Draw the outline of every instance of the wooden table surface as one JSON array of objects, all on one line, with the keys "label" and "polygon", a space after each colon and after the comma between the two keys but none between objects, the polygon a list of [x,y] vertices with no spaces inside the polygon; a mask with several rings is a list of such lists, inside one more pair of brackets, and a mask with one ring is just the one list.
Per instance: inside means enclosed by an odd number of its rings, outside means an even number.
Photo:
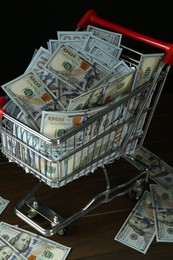
[{"label": "wooden table surface", "polygon": [[[49,239],[56,241],[72,248],[67,259],[72,260],[86,259],[95,260],[105,260],[144,259],[171,260],[173,256],[173,244],[153,241],[146,254],[141,253],[114,240],[114,238],[134,206],[136,202],[130,200],[128,196],[121,196],[108,203],[104,203],[84,216],[77,219],[68,226],[68,232],[62,236],[58,234],[52,235]],[[50,187],[45,185],[39,190],[38,194],[39,200],[43,202],[52,209],[65,218],[70,216],[79,210],[88,203],[93,196],[105,190],[105,180],[101,170],[100,169],[86,177],[82,177],[66,185],[59,189]],[[11,201],[0,216],[0,220],[11,224],[18,225],[19,227],[35,233],[39,233],[15,214],[14,208],[17,203],[38,183],[38,179],[31,174],[27,174],[21,167],[13,163],[9,163],[7,159],[1,154],[0,157],[0,173],[1,177],[0,186],[0,196]],[[172,127],[173,111],[172,103],[173,99],[173,94],[164,92],[161,96],[145,140],[144,146],[150,150],[166,162],[173,166],[172,148],[173,146],[173,125]],[[135,176],[139,173],[134,167],[122,158],[106,167],[111,181],[111,185],[118,185]]]}]

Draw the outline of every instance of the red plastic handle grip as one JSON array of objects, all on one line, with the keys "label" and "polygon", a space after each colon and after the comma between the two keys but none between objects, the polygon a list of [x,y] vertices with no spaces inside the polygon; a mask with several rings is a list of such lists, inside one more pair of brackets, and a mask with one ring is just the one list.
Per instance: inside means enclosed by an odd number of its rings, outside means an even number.
[{"label": "red plastic handle grip", "polygon": [[6,103],[7,101],[5,97],[4,96],[0,96],[0,118],[4,117],[3,116],[4,111],[3,107]]},{"label": "red plastic handle grip", "polygon": [[108,29],[125,35],[134,39],[142,42],[160,49],[164,50],[166,54],[165,55],[163,59],[163,62],[166,62],[164,63],[173,65],[173,44],[171,43],[166,43],[164,42],[148,36],[137,32],[126,28],[117,24],[113,23],[101,18],[97,15],[96,11],[92,9],[91,9],[86,12],[77,24],[77,27],[84,30],[89,24],[94,24],[99,25]]},{"label": "red plastic handle grip", "polygon": [[4,109],[0,108],[0,118],[3,118]]},{"label": "red plastic handle grip", "polygon": [[7,101],[5,97],[4,96],[0,96],[0,108],[1,108],[5,105]]}]

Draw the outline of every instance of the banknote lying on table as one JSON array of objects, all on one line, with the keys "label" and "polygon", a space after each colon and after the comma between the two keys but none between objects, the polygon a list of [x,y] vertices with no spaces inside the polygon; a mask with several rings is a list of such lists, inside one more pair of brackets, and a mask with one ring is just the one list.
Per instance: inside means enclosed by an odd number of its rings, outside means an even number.
[{"label": "banknote lying on table", "polygon": [[171,166],[163,160],[162,160],[156,155],[146,148],[147,147],[142,146],[142,147],[129,156],[124,157],[124,158],[138,169],[141,171],[143,171],[147,170],[148,174],[149,174],[149,178],[166,188],[170,188],[173,187],[173,167]]},{"label": "banknote lying on table", "polygon": [[156,242],[173,242],[173,188],[167,189],[158,184],[150,184],[150,191],[146,190],[144,192],[140,199],[136,204],[115,237],[115,241],[116,240],[140,252],[145,254],[149,248],[156,234]]},{"label": "banknote lying on table", "polygon": [[[0,222],[0,244],[4,247],[8,248],[8,252],[9,258],[13,253],[14,257],[9,259],[39,259],[65,260],[70,252],[71,248],[63,245],[41,236],[23,229],[21,229],[18,227],[4,222]],[[2,247],[0,247],[0,255],[1,253]]]},{"label": "banknote lying on table", "polygon": [[121,228],[117,234],[114,239],[140,252],[145,254],[146,253],[154,238],[156,233],[154,219],[153,210],[151,206],[151,195],[149,191],[145,191],[142,196],[129,215]]}]

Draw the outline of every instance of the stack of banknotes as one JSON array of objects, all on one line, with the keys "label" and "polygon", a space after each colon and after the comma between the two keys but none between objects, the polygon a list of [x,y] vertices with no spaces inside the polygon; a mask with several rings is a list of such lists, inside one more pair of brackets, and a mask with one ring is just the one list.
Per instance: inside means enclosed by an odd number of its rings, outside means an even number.
[{"label": "stack of banknotes", "polygon": [[163,160],[158,156],[145,147],[143,145],[142,147],[129,156],[126,156],[125,159],[133,165],[140,171],[143,172],[143,171],[147,171],[149,178],[162,186],[167,189],[172,188],[173,188],[173,167]]},{"label": "stack of banknotes", "polygon": [[17,260],[34,259],[44,259],[61,260],[65,260],[70,252],[71,248],[58,243],[46,238],[20,228],[16,225],[11,225],[4,222],[0,222],[0,259],[13,259]]},{"label": "stack of banknotes", "polygon": [[148,250],[152,242],[155,237],[157,242],[173,242],[173,188],[166,189],[158,184],[150,184],[150,191],[146,190],[145,191],[142,196],[133,209],[116,235],[114,239],[140,252],[145,254]]},{"label": "stack of banknotes", "polygon": [[[42,134],[46,137],[52,139],[57,139],[66,133],[71,129],[81,124],[92,117],[113,102],[116,102],[128,96],[132,91],[152,78],[157,71],[164,53],[141,54],[138,65],[134,66],[124,61],[121,57],[123,50],[121,46],[122,34],[88,25],[86,31],[57,31],[57,39],[50,39],[47,43],[47,48],[42,46],[35,50],[30,62],[22,75],[1,86],[9,99],[4,108],[5,111],[21,122]],[[19,138],[26,142],[26,135],[18,129],[8,120],[4,118],[4,124]],[[120,135],[118,132],[119,140],[122,140],[130,126],[124,125]],[[62,155],[55,150],[51,150],[54,160],[58,159]],[[31,149],[36,139],[32,138],[32,134],[27,134],[27,139],[30,139]],[[34,149],[39,150],[43,147],[44,143],[39,143],[34,146]],[[67,145],[69,149],[74,148],[70,145],[75,141],[70,139]],[[81,137],[80,132],[75,143],[80,144],[82,135]],[[116,146],[117,138],[117,133],[114,136],[115,141],[112,145]],[[15,150],[15,142],[11,142],[10,146],[14,146],[14,154],[17,154]],[[135,104],[131,104],[131,112],[136,105],[136,101]],[[141,130],[145,118],[141,118]],[[101,150],[101,144],[98,144],[97,150]],[[39,172],[45,167],[38,168]],[[36,164],[41,165],[40,160]],[[99,129],[103,130],[101,125]],[[33,157],[30,161],[33,162]]]},{"label": "stack of banknotes", "polygon": [[129,215],[121,228],[114,239],[128,246],[145,254],[152,242],[155,237],[157,242],[173,242],[173,168],[169,164],[162,160],[157,156],[145,147],[143,147],[136,151],[130,156],[126,158],[129,162],[133,164],[138,170],[143,171],[147,171],[149,178],[155,182],[155,184],[150,184],[149,187],[150,191],[146,190]]}]

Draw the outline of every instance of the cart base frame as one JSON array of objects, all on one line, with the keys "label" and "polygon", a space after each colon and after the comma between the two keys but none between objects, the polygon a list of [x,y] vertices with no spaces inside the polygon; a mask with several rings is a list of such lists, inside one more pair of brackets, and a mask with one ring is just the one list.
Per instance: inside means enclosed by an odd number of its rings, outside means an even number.
[{"label": "cart base frame", "polygon": [[[66,219],[65,219],[60,215],[58,214],[41,202],[37,201],[36,197],[34,196],[38,190],[40,190],[44,184],[43,182],[40,182],[34,186],[34,187],[15,207],[15,214],[43,235],[49,237],[56,234],[63,235],[67,231],[66,227],[74,221],[80,217],[83,216],[97,207],[104,203],[107,203],[118,197],[122,196],[128,193],[133,200],[138,200],[143,192],[143,183],[148,181],[148,176],[147,171],[143,171],[138,175],[126,182],[122,184],[112,188],[110,188],[110,184],[106,168],[103,166],[99,168],[101,168],[105,177],[106,187],[104,191],[98,194],[94,197],[80,210]],[[41,220],[42,219],[46,220],[46,228],[39,224],[37,216],[41,216]]]}]

